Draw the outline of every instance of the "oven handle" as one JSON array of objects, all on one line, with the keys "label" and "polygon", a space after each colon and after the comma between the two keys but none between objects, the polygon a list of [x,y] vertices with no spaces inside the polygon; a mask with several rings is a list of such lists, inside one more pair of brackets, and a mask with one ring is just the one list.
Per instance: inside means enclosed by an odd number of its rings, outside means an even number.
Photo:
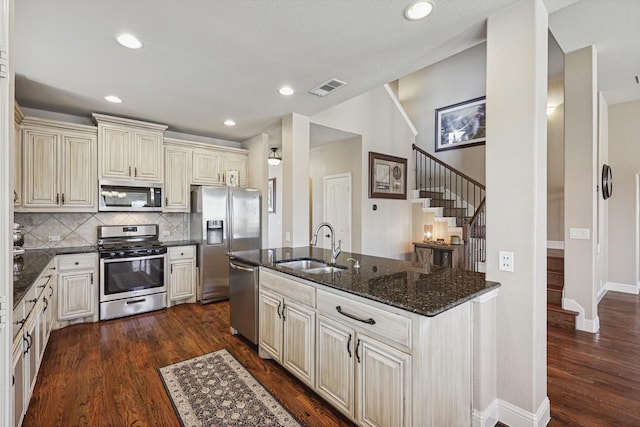
[{"label": "oven handle", "polygon": [[137,260],[141,260],[156,259],[165,258],[165,253],[160,255],[142,256],[138,257],[120,258],[107,259],[103,258],[102,260],[105,264],[117,262],[133,261]]}]

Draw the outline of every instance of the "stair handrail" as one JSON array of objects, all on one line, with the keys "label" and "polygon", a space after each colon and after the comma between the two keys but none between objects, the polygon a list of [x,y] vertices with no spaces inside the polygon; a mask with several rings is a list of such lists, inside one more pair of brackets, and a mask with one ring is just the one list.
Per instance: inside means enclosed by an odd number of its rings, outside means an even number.
[{"label": "stair handrail", "polygon": [[437,158],[414,144],[412,144],[412,149],[419,152],[428,157],[435,162],[450,170],[465,179],[476,185],[485,191],[486,189],[485,185],[470,177],[464,173],[458,170]]},{"label": "stair handrail", "polygon": [[474,213],[474,214],[469,221],[469,225],[472,225],[477,221],[478,217],[482,210],[484,206],[486,201],[486,197],[482,199],[482,200],[476,209]]}]

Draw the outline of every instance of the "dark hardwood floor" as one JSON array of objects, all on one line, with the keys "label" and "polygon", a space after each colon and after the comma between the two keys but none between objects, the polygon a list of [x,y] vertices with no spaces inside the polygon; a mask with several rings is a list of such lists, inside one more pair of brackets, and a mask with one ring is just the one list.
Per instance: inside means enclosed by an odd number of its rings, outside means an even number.
[{"label": "dark hardwood floor", "polygon": [[640,426],[640,297],[610,291],[599,304],[600,331],[596,334],[549,326],[547,344],[548,358],[548,394],[551,404],[551,426]]},{"label": "dark hardwood floor", "polygon": [[[73,326],[53,332],[23,426],[179,426],[178,422],[156,368],[223,348],[227,349],[302,422],[310,426],[340,426],[351,425],[348,421],[275,363],[263,360],[242,339],[229,335],[227,302],[204,305],[194,304],[182,305],[163,311],[100,323]],[[610,292],[599,305],[601,328],[597,335],[553,327],[548,327],[548,395],[551,402],[552,426],[640,426],[640,297]]]},{"label": "dark hardwood floor", "polygon": [[348,420],[324,402],[300,382],[273,362],[260,359],[244,340],[229,334],[229,308],[228,301],[205,305],[187,304],[174,307],[167,310],[99,323],[70,326],[52,333],[23,426],[180,426],[156,368],[225,348],[234,355],[299,421],[309,426],[350,426]]}]

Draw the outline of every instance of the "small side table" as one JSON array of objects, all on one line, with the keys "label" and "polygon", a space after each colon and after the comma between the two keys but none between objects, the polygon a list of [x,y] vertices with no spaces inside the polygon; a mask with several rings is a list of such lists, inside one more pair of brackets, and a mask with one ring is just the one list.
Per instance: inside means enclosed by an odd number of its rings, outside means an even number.
[{"label": "small side table", "polygon": [[462,255],[464,252],[464,245],[453,245],[441,244],[433,242],[413,242],[414,248],[414,259],[418,262],[454,268],[463,268]]}]

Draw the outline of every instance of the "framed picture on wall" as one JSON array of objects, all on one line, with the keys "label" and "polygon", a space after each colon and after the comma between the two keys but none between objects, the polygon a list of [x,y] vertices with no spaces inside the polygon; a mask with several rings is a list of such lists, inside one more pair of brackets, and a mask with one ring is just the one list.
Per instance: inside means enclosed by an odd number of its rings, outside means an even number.
[{"label": "framed picture on wall", "polygon": [[406,199],[407,171],[407,159],[397,157],[373,152],[369,152],[369,198]]},{"label": "framed picture on wall", "polygon": [[436,117],[435,152],[485,144],[486,136],[486,104],[485,97],[481,97],[445,107],[436,110]]},{"label": "framed picture on wall", "polygon": [[268,213],[276,213],[276,178],[271,178],[268,180],[267,193],[267,209]]}]

